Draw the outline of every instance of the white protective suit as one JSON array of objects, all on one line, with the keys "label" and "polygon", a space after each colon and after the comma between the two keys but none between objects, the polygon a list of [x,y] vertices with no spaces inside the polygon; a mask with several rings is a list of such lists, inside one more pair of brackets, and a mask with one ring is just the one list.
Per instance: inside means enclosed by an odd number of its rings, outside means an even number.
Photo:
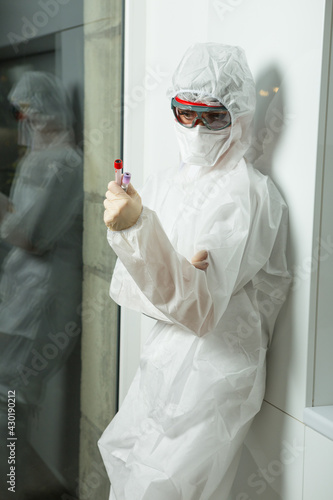
[{"label": "white protective suit", "polygon": [[[250,143],[255,102],[254,83],[242,49],[218,44],[198,44],[189,49],[175,73],[170,95],[193,101],[196,93],[199,101],[213,97],[227,106],[232,118],[228,149],[213,167],[185,164],[149,179],[142,193],[144,207],[138,222],[127,230],[116,232],[108,231],[108,240],[118,257],[111,285],[111,296],[118,304],[133,308],[158,320],[144,346],[138,371],[120,410],[99,440],[99,445],[111,482],[110,500],[226,500],[236,472],[241,446],[253,418],[261,407],[265,386],[265,359],[275,320],[286,295],[290,281],[285,255],[287,228],[287,207],[271,180],[246,163],[243,156]],[[198,250],[208,250],[208,269],[204,271],[195,268],[189,261]]]}]

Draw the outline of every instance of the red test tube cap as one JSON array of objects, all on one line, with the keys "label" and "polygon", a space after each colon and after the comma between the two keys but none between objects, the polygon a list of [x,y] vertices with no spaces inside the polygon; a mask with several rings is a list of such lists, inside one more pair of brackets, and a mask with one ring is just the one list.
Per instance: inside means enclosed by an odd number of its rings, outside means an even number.
[{"label": "red test tube cap", "polygon": [[114,162],[114,168],[118,170],[122,169],[123,167],[123,161],[120,159],[116,159]]}]

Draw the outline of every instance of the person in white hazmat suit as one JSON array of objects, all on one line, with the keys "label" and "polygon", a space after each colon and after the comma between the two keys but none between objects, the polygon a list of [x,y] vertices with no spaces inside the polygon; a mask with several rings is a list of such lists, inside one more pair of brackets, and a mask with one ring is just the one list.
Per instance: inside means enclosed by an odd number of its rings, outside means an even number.
[{"label": "person in white hazmat suit", "polygon": [[243,50],[238,47],[212,43],[191,45],[174,73],[170,95],[182,161],[181,166],[150,178],[140,196],[131,185],[126,194],[115,182],[110,182],[106,196],[104,220],[108,228],[108,240],[118,257],[110,288],[111,296],[118,304],[135,309],[157,320],[143,350],[138,371],[120,410],[104,432],[98,443],[111,483],[110,500],[226,500],[234,479],[243,441],[254,417],[261,407],[265,386],[265,358],[277,315],[286,297],[290,282],[285,255],[287,231],[287,206],[271,180],[246,163],[244,155],[250,144],[255,102],[255,86]]}]

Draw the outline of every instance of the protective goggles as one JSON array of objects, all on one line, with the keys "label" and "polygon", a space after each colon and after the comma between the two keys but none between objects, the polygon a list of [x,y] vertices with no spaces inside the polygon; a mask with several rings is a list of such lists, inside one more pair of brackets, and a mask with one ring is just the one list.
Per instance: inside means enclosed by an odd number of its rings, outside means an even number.
[{"label": "protective goggles", "polygon": [[16,121],[20,121],[26,118],[27,117],[23,110],[20,108],[14,105],[11,105],[11,110],[12,114]]},{"label": "protective goggles", "polygon": [[20,121],[18,120],[22,119],[22,113],[19,108],[15,107],[17,106],[12,105],[11,107],[11,111],[13,116],[16,121]]},{"label": "protective goggles", "polygon": [[194,128],[197,124],[198,120],[201,120],[206,127],[211,130],[221,130],[226,128],[231,125],[231,117],[227,109],[223,105],[217,106],[208,106],[203,104],[187,102],[176,97],[171,100],[171,107],[175,117],[178,122],[181,125],[187,128]]}]

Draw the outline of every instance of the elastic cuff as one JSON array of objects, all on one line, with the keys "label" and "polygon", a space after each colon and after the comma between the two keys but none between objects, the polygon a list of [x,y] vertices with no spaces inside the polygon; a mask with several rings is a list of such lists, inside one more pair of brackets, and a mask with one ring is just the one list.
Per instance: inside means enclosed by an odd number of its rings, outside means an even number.
[{"label": "elastic cuff", "polygon": [[128,228],[122,230],[116,231],[112,231],[111,229],[107,228],[107,236],[108,238],[112,236],[110,235],[121,234],[125,236],[134,230],[137,230],[140,226],[141,225],[143,216],[146,214],[147,210],[145,206],[143,206],[141,213],[139,217],[134,225]]}]

